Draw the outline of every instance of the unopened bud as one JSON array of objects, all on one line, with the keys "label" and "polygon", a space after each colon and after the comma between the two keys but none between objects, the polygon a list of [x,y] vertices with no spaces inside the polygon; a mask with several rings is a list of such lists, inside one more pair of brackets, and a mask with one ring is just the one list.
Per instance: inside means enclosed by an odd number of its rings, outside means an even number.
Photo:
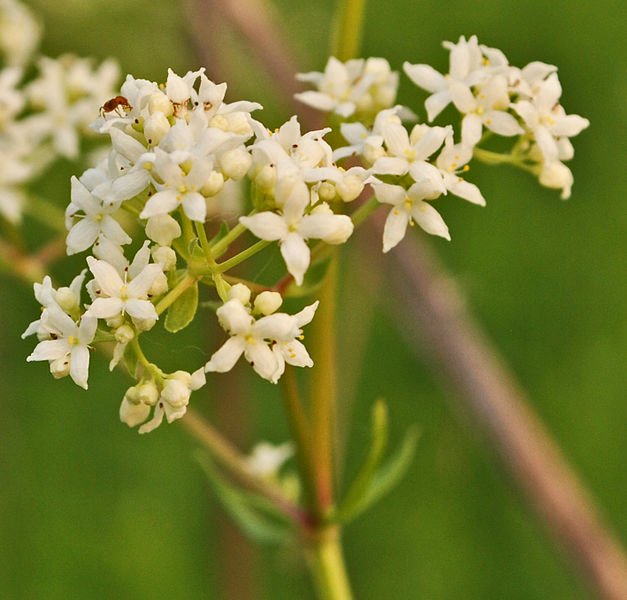
[{"label": "unopened bud", "polygon": [[254,307],[255,311],[267,316],[275,312],[282,304],[282,297],[278,292],[264,291],[257,295],[254,301]]},{"label": "unopened bud", "polygon": [[172,241],[181,235],[181,230],[180,226],[176,220],[168,214],[152,216],[148,219],[145,230],[147,236],[161,246],[167,246],[171,245]]},{"label": "unopened bud", "polygon": [[135,404],[128,401],[127,396],[125,396],[120,406],[119,412],[120,420],[125,423],[130,427],[133,427],[143,422],[148,418],[150,411],[150,406],[141,403]]},{"label": "unopened bud", "polygon": [[151,329],[156,324],[156,320],[148,318],[149,319],[143,319],[132,317],[132,321],[136,328],[140,331],[147,331]]},{"label": "unopened bud", "polygon": [[135,336],[135,332],[128,324],[124,324],[115,330],[114,336],[117,342],[122,344],[126,344],[132,340]]},{"label": "unopened bud", "polygon": [[56,297],[57,304],[66,312],[70,312],[78,307],[78,299],[75,293],[68,287],[62,287],[57,290]]},{"label": "unopened bud", "polygon": [[214,196],[222,190],[224,186],[224,176],[221,172],[213,170],[200,190],[200,193],[205,196],[208,197]]},{"label": "unopened bud", "polygon": [[50,371],[54,378],[58,379],[64,377],[68,375],[70,371],[70,356],[65,356],[54,360],[50,362]]},{"label": "unopened bud", "polygon": [[336,185],[337,192],[344,202],[350,202],[356,199],[361,193],[364,187],[363,181],[356,175],[349,174],[343,177]]},{"label": "unopened bud", "polygon": [[176,252],[168,246],[157,246],[152,249],[151,253],[154,261],[162,265],[163,271],[168,271],[176,267],[177,257]]},{"label": "unopened bud", "polygon": [[263,166],[256,175],[255,180],[256,183],[262,191],[267,192],[273,191],[277,176],[276,168],[268,164]]},{"label": "unopened bud", "polygon": [[172,115],[173,111],[172,102],[166,95],[161,92],[155,92],[150,96],[148,104],[148,108],[151,115],[153,115],[156,113],[160,113],[167,117]]},{"label": "unopened bud", "polygon": [[243,146],[226,152],[219,157],[219,163],[225,175],[235,180],[238,180],[245,176],[249,169],[252,163],[252,158]]},{"label": "unopened bud", "polygon": [[159,296],[164,293],[168,291],[169,287],[166,275],[162,272],[158,274],[149,290],[149,295],[154,296]]},{"label": "unopened bud", "polygon": [[168,132],[170,129],[170,124],[166,116],[161,112],[156,112],[146,119],[144,125],[144,135],[150,145],[154,146],[158,145]]},{"label": "unopened bud", "polygon": [[168,379],[161,393],[161,398],[171,406],[175,408],[186,406],[188,404],[191,393],[190,387],[183,382],[177,379]]},{"label": "unopened bud", "polygon": [[159,393],[158,389],[156,385],[153,381],[148,381],[135,387],[137,388],[137,397],[138,401],[149,406],[154,406],[157,402],[159,397]]},{"label": "unopened bud", "polygon": [[334,200],[336,196],[336,187],[330,182],[324,182],[318,187],[317,191],[320,199],[326,202]]},{"label": "unopened bud", "polygon": [[251,290],[245,285],[241,283],[237,283],[230,288],[228,292],[228,299],[236,299],[240,301],[245,306],[250,300],[251,294]]}]

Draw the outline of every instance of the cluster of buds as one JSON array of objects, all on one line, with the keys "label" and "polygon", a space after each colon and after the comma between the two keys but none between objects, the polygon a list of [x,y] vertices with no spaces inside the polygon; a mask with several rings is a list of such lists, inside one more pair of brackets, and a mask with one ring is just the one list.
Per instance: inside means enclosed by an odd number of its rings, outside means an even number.
[{"label": "cluster of buds", "polygon": [[[315,301],[295,314],[278,312],[285,292],[303,285],[317,248],[346,243],[361,219],[381,203],[392,205],[382,234],[385,253],[402,241],[408,225],[418,224],[426,232],[450,239],[448,228],[431,201],[449,193],[481,206],[486,203],[478,187],[462,178],[472,158],[486,159],[478,143],[489,133],[519,138],[508,161],[538,172],[541,183],[552,185],[570,146],[569,138],[588,124],[582,117],[567,116],[556,102],[556,68],[536,62],[521,70],[510,67],[501,52],[478,45],[474,37],[451,45],[451,73],[444,77],[426,65],[405,65],[405,71],[413,81],[434,93],[426,102],[429,119],[435,118],[451,101],[464,115],[458,139],[452,125],[415,124],[409,131],[402,121],[415,117],[411,110],[394,104],[399,77],[382,58],[341,62],[331,58],[324,72],[300,76],[319,88],[299,95],[300,100],[333,114],[348,145],[334,148],[324,139],[330,128],[303,133],[296,116],[272,131],[251,116],[261,105],[245,101],[225,103],[226,84],[214,84],[201,69],[179,76],[170,70],[164,85],[128,76],[118,95],[103,104],[91,128],[110,137],[111,151],[97,166],[72,179],[71,200],[66,212],[68,254],[92,250],[86,261],[93,278],[84,286],[87,268],[66,288],[54,290],[49,277],[35,287],[35,296],[44,308],[41,318],[30,325],[24,335],[36,333],[40,342],[28,360],[48,360],[54,376],[70,375],[77,384],[87,388],[88,346],[101,341],[115,342],[110,369],[123,362],[138,382],[125,393],[119,417],[130,426],[140,425],[140,433],[153,430],[166,417],[169,423],[185,415],[191,392],[205,384],[205,373],[228,372],[243,355],[260,377],[276,384],[288,366],[310,367],[314,364],[302,342],[302,328],[313,319],[319,302]],[[198,283],[208,284],[219,301],[215,314],[228,337],[203,366],[167,375],[145,357],[139,344],[139,336],[154,327],[166,310],[165,328],[174,332],[190,324],[199,306],[216,306],[215,298],[198,302]],[[275,242],[296,286],[285,286],[285,281],[266,286],[226,275],[227,271]],[[228,185],[248,190],[248,202],[232,228],[215,220]],[[261,240],[234,255],[230,245],[248,231]],[[141,245],[130,262],[123,247]],[[83,285],[91,301],[83,305],[80,300]],[[550,115],[543,112],[551,99]],[[218,262],[230,250],[229,259]]]}]

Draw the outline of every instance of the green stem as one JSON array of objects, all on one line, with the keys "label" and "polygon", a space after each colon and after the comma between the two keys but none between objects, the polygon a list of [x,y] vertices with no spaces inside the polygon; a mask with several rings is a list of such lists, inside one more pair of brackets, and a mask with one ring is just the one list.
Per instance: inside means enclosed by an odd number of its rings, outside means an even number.
[{"label": "green stem", "polygon": [[224,273],[260,251],[267,247],[272,242],[264,240],[260,240],[245,250],[237,254],[231,258],[217,265],[217,269],[213,269],[216,273]]},{"label": "green stem", "polygon": [[314,356],[315,367],[312,371],[311,386],[312,444],[313,459],[316,472],[316,508],[319,515],[327,515],[333,504],[333,474],[334,470],[333,457],[337,396],[337,363],[335,353],[335,333],[336,295],[338,268],[338,259],[336,253],[330,260],[329,267],[322,286],[320,297],[320,305],[310,331],[312,355]]},{"label": "green stem", "polygon": [[157,314],[161,315],[164,311],[178,299],[182,293],[194,284],[197,280],[197,278],[192,276],[188,273],[177,284],[173,289],[169,291],[167,295],[159,301],[155,307]]},{"label": "green stem", "polygon": [[358,226],[381,206],[381,205],[375,197],[372,197],[366,201],[353,213],[352,212],[351,218],[356,228]]},{"label": "green stem", "polygon": [[335,19],[334,34],[332,40],[331,55],[343,62],[359,56],[363,31],[363,26],[365,7],[365,0],[339,0],[337,4]]},{"label": "green stem", "polygon": [[320,600],[352,600],[352,595],[344,561],[339,529],[335,527],[322,532],[319,538],[312,543],[308,552],[310,567],[313,573]]},{"label": "green stem", "polygon": [[[315,478],[312,460],[310,424],[303,406],[297,380],[294,370],[288,367],[280,380],[283,394],[284,404],[293,441],[296,447],[296,457],[303,485],[306,502],[311,509],[315,510]],[[322,515],[316,515],[319,519]]]},{"label": "green stem", "polygon": [[214,258],[213,253],[208,241],[204,224],[199,222],[193,222],[198,236],[199,241],[207,262],[207,266],[211,269],[217,265]]},{"label": "green stem", "polygon": [[[217,257],[224,253],[228,246],[247,230],[243,225],[238,223],[235,227],[229,231],[226,235],[215,243],[211,248],[212,253],[214,257]],[[254,214],[254,210],[250,215]]]},{"label": "green stem", "polygon": [[235,478],[249,488],[263,495],[294,521],[302,524],[306,523],[307,517],[300,508],[287,499],[279,487],[267,480],[260,478],[251,472],[245,457],[225,438],[197,413],[190,408],[181,422],[206,446],[216,460]]}]

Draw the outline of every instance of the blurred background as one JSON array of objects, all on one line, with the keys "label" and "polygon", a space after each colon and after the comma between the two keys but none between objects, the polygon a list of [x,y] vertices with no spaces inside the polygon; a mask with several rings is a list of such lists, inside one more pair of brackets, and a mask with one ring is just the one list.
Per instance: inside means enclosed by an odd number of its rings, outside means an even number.
[{"label": "blurred background", "polygon": [[[428,240],[464,289],[470,308],[525,387],[537,411],[587,485],[619,537],[627,542],[627,435],[627,314],[625,264],[627,217],[622,190],[624,181],[627,80],[624,62],[625,13],[618,1],[581,2],[526,0],[462,3],[443,0],[369,2],[362,55],[386,57],[397,70],[404,61],[429,64],[446,73],[449,58],[440,41],[477,34],[481,43],[501,49],[517,67],[538,59],[558,66],[566,111],[588,117],[592,125],[574,141],[576,156],[569,164],[576,178],[572,196],[567,202],[520,171],[474,165],[469,180],[479,185],[488,203],[482,210],[451,196],[438,204],[454,241]],[[251,549],[226,526],[224,516],[192,455],[197,444],[178,422],[141,437],[118,421],[118,406],[129,382],[121,372],[110,376],[104,358],[94,356],[87,393],[68,380],[53,381],[45,364],[24,362],[35,341],[18,337],[40,310],[28,285],[1,275],[0,301],[5,329],[0,347],[0,482],[0,598],[78,598],[248,598],[276,600],[313,597],[305,568],[293,548]],[[346,284],[342,291],[343,308],[351,316],[340,335],[355,335],[356,343],[346,349],[347,390],[354,407],[345,472],[353,473],[368,445],[370,404],[379,396],[388,400],[394,441],[413,422],[422,432],[416,458],[405,480],[394,492],[346,529],[345,540],[348,567],[358,599],[419,598],[590,599],[469,421],[454,408],[453,391],[442,387],[413,349],[404,346],[388,296],[374,292],[380,281],[350,249],[344,256]],[[254,99],[267,108],[256,116],[273,128],[291,116],[288,105],[276,96],[272,79],[211,8],[156,0],[29,0],[45,27],[42,52],[53,57],[66,52],[119,60],[123,73],[164,82],[168,66],[180,73],[200,67],[199,30],[223,48],[207,72],[229,82],[227,101]],[[246,451],[260,438],[281,443],[287,435],[276,387],[251,382],[249,369],[241,368],[219,394],[211,385],[192,397],[192,404],[241,440]],[[276,0],[271,3],[299,69],[322,70],[327,58],[332,2],[298,3]],[[216,343],[207,320],[175,336],[149,336],[146,352],[167,353],[164,367],[183,368],[203,363]],[[41,192],[64,208],[69,198],[69,178],[77,168],[66,163],[43,182]],[[424,117],[424,94],[402,76],[400,99]],[[64,283],[79,269],[82,257],[60,264],[53,274]],[[29,223],[33,244],[44,233]],[[357,373],[355,355],[366,362]],[[245,402],[228,390],[238,387]]]}]

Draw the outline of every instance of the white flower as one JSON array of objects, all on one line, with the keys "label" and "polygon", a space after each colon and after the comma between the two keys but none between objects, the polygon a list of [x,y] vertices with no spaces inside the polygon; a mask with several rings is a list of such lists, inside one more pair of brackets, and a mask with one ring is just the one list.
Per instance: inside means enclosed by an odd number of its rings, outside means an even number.
[{"label": "white flower", "polygon": [[439,170],[427,160],[442,144],[447,136],[451,135],[452,131],[451,126],[443,127],[430,127],[426,125],[417,125],[413,128],[411,138],[403,125],[392,119],[384,121],[381,126],[382,135],[386,144],[388,155],[377,159],[371,170],[376,174],[402,175],[409,173],[416,182],[425,181],[441,193],[446,193],[446,189],[443,183]]},{"label": "white flower", "polygon": [[387,252],[398,244],[404,237],[408,224],[417,223],[426,232],[450,240],[448,229],[440,214],[428,203],[423,200],[431,198],[435,195],[439,195],[439,191],[434,189],[428,181],[422,181],[413,185],[407,191],[401,186],[382,183],[373,185],[376,197],[379,202],[391,204],[392,208],[385,222],[383,237],[383,252]]},{"label": "white flower", "polygon": [[472,159],[472,148],[464,144],[454,144],[453,135],[445,137],[445,144],[436,161],[436,165],[442,176],[444,184],[447,190],[453,194],[468,201],[481,206],[485,206],[485,200],[477,186],[466,181],[459,174],[468,170],[467,163]]},{"label": "white flower", "polygon": [[300,335],[298,319],[285,313],[277,313],[265,316],[257,320],[253,317],[240,300],[234,298],[229,300],[216,311],[221,325],[231,337],[213,355],[205,366],[205,372],[227,372],[233,367],[242,354],[260,376],[276,384],[282,372],[282,367],[276,353],[270,348],[269,343],[276,342],[288,342]]},{"label": "white flower", "polygon": [[539,176],[539,182],[544,186],[551,188],[562,189],[561,199],[568,199],[570,196],[573,183],[573,175],[569,168],[558,160],[552,162],[549,166],[543,165],[542,169]]},{"label": "white flower", "polygon": [[119,204],[112,202],[104,202],[82,184],[74,175],[71,179],[71,202],[66,211],[66,218],[74,222],[69,231],[66,241],[67,253],[71,255],[86,250],[92,246],[98,238],[103,237],[117,245],[127,244],[132,241],[120,225],[111,215],[118,210]]},{"label": "white flower", "polygon": [[329,211],[322,210],[311,214],[304,214],[309,204],[310,195],[306,184],[298,180],[291,182],[284,180],[277,187],[277,203],[283,206],[281,215],[268,211],[262,212],[249,217],[241,217],[240,222],[260,239],[271,241],[279,241],[280,250],[288,270],[293,276],[297,285],[301,285],[310,261],[310,251],[306,239],[320,239],[332,244],[340,244],[345,242],[353,231],[353,223],[347,215],[336,215]]},{"label": "white flower", "polygon": [[283,464],[293,455],[294,451],[292,444],[289,441],[279,445],[274,445],[270,443],[262,441],[255,445],[246,461],[248,469],[250,472],[260,477],[271,477],[275,475]]},{"label": "white flower", "polygon": [[314,72],[297,75],[297,79],[314,84],[319,90],[295,94],[295,98],[313,107],[323,111],[332,111],[345,118],[351,117],[355,112],[375,114],[378,110],[391,106],[394,102],[398,85],[398,73],[392,72],[388,62],[383,58],[355,59],[343,63],[333,57],[329,57],[324,73]]},{"label": "white flower", "polygon": [[450,50],[449,75],[442,75],[429,65],[404,63],[403,68],[408,77],[418,86],[432,93],[425,102],[429,121],[433,120],[452,101],[456,100],[460,91],[469,86],[477,85],[486,79],[490,74],[486,67],[476,36],[472,36],[468,41],[462,35],[456,45],[448,41],[442,44]]},{"label": "white flower", "polygon": [[303,338],[302,331],[302,327],[312,321],[320,301],[316,301],[293,316],[298,328],[298,335],[291,339],[287,340],[276,340],[272,348],[273,352],[277,359],[278,367],[273,376],[273,382],[277,382],[284,372],[286,363],[293,366],[304,367],[312,367],[314,363],[301,341]]},{"label": "white flower", "polygon": [[504,76],[496,75],[479,86],[475,94],[471,91],[470,87],[461,83],[457,85],[456,94],[453,100],[457,109],[465,115],[462,121],[462,142],[471,146],[476,145],[481,138],[483,125],[498,135],[507,136],[521,135],[524,131],[514,117],[506,112],[510,104],[507,81]]},{"label": "white flower", "polygon": [[[56,290],[52,286],[52,282],[50,276],[45,276],[42,283],[34,283],[34,294],[36,299],[42,306],[42,313],[40,318],[30,323],[22,335],[22,339],[35,333],[37,333],[40,340],[49,337],[50,329],[47,325],[46,315],[48,307],[55,305],[59,308],[57,300],[59,292],[66,298],[71,295],[75,300],[75,305],[70,308],[78,310],[80,299],[80,295],[87,269],[83,269],[80,274],[73,279],[70,286]],[[62,302],[64,305],[64,310],[67,310],[66,303]]]},{"label": "white flower", "polygon": [[539,85],[537,93],[531,101],[522,100],[512,105],[513,109],[520,115],[533,134],[536,142],[544,158],[545,167],[548,167],[560,157],[559,139],[573,137],[589,126],[589,121],[578,115],[566,115],[564,109],[559,103],[562,90],[556,73],[553,73]]},{"label": "white flower", "polygon": [[89,344],[93,340],[97,325],[97,319],[93,318],[86,314],[80,320],[78,325],[55,304],[50,304],[46,310],[46,327],[49,331],[50,339],[41,341],[27,359],[29,361],[49,360],[51,364],[51,371],[56,376],[63,376],[69,374],[76,384],[87,390],[87,385],[89,361]]},{"label": "white flower", "polygon": [[87,260],[88,265],[95,278],[96,292],[97,297],[89,308],[86,315],[106,319],[127,313],[134,318],[144,320],[157,320],[158,316],[153,304],[148,300],[149,291],[156,279],[162,272],[162,266],[157,263],[148,264],[131,281],[127,281],[126,272],[123,280],[113,266],[102,260],[97,260],[90,256]]},{"label": "white flower", "polygon": [[204,222],[206,215],[206,206],[205,197],[199,192],[212,171],[212,164],[208,161],[195,161],[190,171],[186,173],[170,155],[157,148],[154,166],[164,183],[156,185],[159,191],[149,198],[139,217],[145,219],[156,216],[167,214],[175,210],[181,204],[187,216],[194,221]]}]

